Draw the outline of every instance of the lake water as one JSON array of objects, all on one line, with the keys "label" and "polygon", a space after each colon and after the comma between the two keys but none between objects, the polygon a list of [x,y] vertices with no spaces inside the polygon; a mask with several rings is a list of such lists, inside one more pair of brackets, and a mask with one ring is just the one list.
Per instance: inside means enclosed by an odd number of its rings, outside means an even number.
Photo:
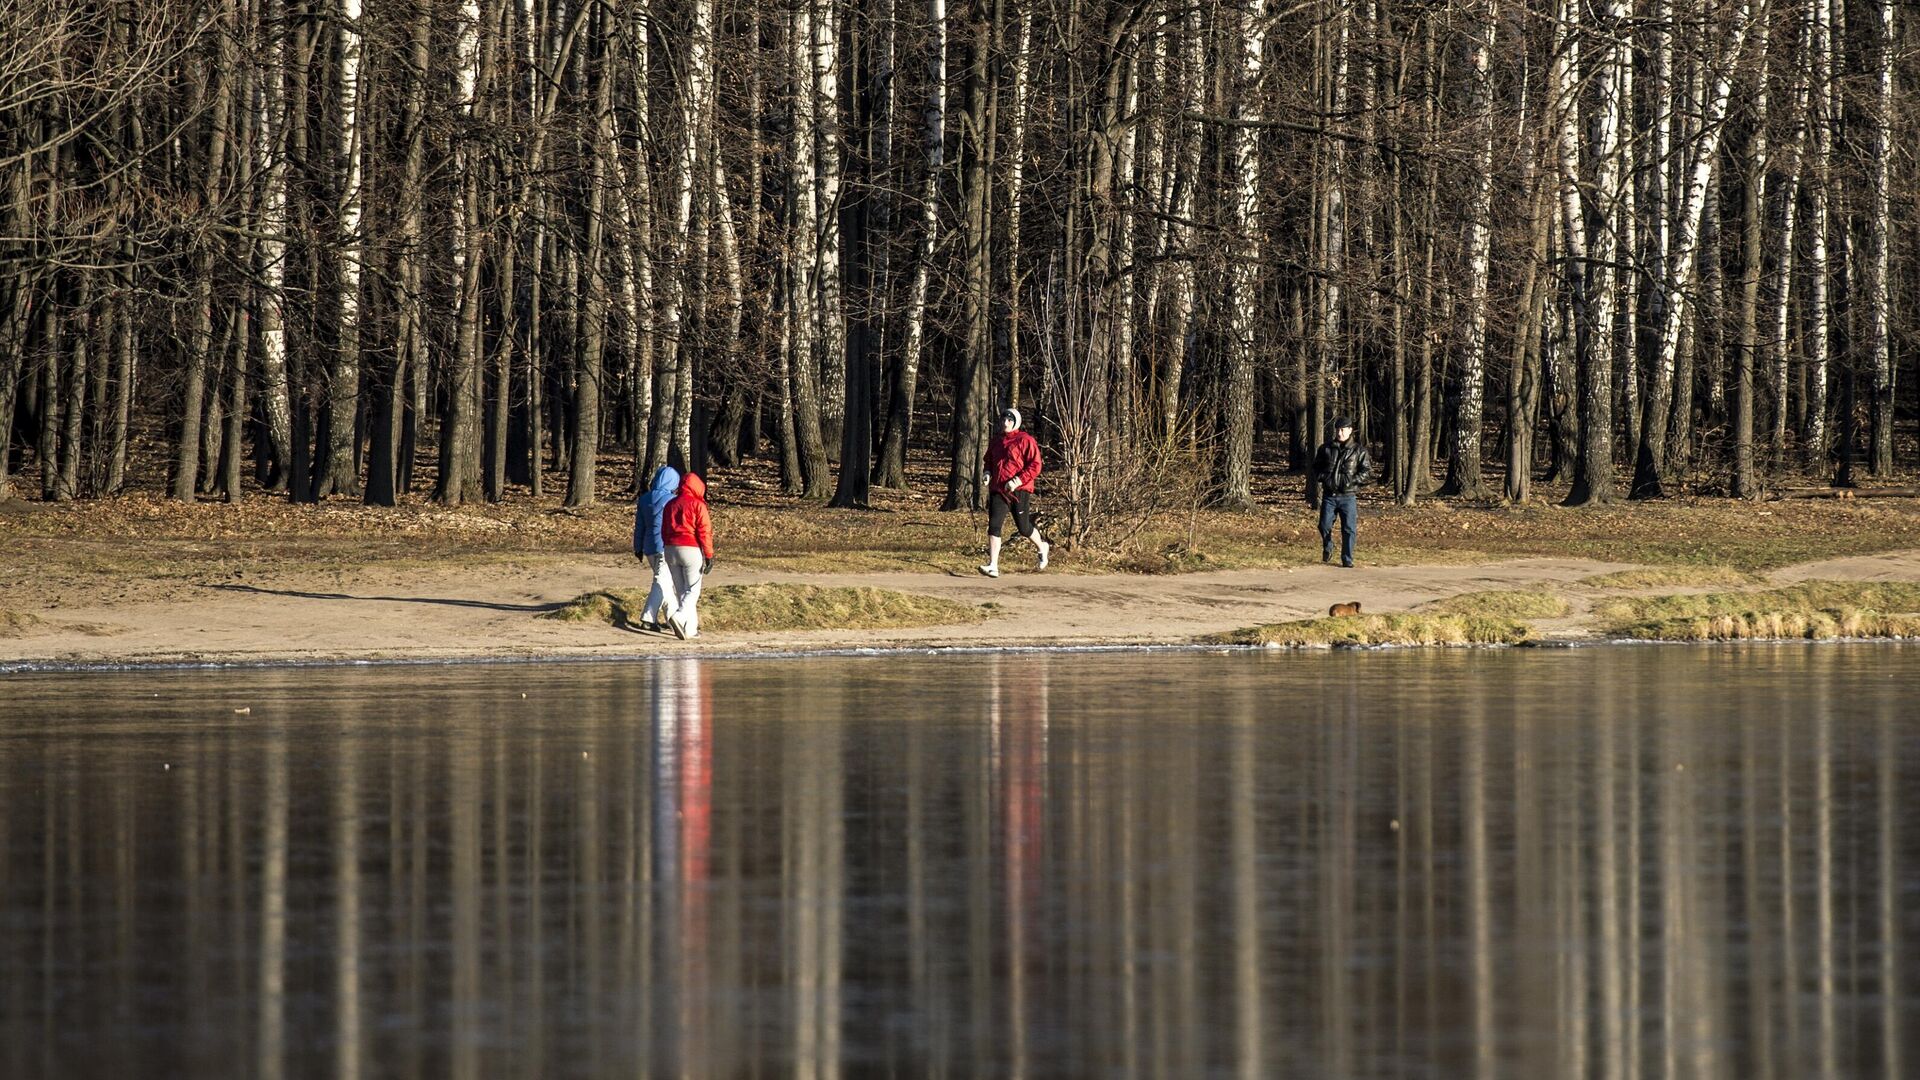
[{"label": "lake water", "polygon": [[1899,1077],[1920,1070],[1920,646],[1841,645],[1303,654],[1107,653],[25,676],[0,677],[0,1070],[7,1077],[255,1076],[1548,1076]]}]

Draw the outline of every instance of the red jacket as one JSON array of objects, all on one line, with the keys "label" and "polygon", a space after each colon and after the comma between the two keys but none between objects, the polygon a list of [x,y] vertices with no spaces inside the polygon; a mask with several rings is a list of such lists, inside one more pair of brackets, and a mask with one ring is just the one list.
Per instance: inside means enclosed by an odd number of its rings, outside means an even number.
[{"label": "red jacket", "polygon": [[710,516],[705,496],[705,484],[697,474],[688,473],[682,481],[678,495],[666,505],[662,518],[662,539],[665,546],[697,546],[705,558],[712,558],[714,554]]},{"label": "red jacket", "polygon": [[1020,490],[1031,491],[1042,467],[1040,448],[1035,438],[1023,430],[995,434],[985,455],[992,491],[1005,493],[1007,480],[1017,477],[1021,480]]}]

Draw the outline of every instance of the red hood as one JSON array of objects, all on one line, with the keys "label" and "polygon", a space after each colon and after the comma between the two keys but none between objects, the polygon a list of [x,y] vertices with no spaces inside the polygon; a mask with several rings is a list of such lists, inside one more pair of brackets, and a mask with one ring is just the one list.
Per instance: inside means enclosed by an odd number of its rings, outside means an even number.
[{"label": "red hood", "polygon": [[706,487],[702,479],[696,474],[689,473],[681,480],[680,493],[691,498],[704,500]]}]

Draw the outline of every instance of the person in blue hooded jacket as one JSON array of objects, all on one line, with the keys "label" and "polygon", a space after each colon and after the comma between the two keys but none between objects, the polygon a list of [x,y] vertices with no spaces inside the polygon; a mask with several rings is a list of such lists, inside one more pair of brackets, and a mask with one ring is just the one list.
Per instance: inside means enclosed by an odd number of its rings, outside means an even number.
[{"label": "person in blue hooded jacket", "polygon": [[663,465],[655,473],[651,487],[641,493],[636,503],[633,543],[634,554],[649,565],[652,583],[641,619],[642,629],[659,632],[671,617],[675,594],[662,537],[663,509],[678,495],[681,478],[677,469]]}]

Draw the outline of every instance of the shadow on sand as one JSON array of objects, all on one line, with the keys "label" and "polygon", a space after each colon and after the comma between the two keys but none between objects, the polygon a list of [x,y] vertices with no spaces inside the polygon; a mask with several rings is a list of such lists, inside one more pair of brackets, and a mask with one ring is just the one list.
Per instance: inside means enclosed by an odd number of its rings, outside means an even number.
[{"label": "shadow on sand", "polygon": [[392,596],[360,596],[351,594],[263,588],[256,586],[237,584],[217,584],[203,587],[219,590],[308,599],[345,601],[399,602],[482,609],[509,612],[543,613],[560,609],[564,603],[516,604],[464,599]]}]

